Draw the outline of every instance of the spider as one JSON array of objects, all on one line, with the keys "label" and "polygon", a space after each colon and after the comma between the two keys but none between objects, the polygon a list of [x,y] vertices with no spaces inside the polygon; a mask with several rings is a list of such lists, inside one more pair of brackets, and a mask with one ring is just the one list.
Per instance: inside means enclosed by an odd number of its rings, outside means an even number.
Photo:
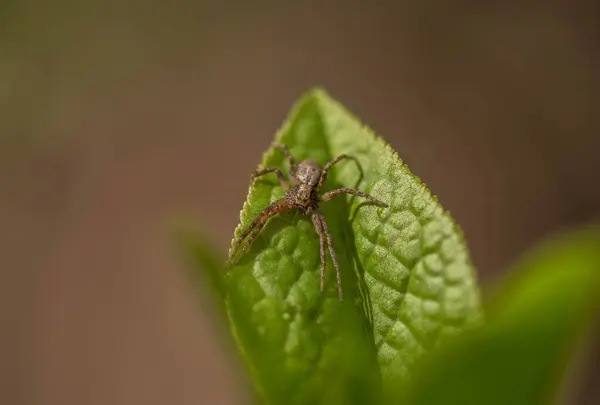
[{"label": "spider", "polygon": [[333,242],[325,218],[318,210],[320,202],[328,201],[341,194],[349,194],[365,198],[387,209],[388,205],[370,195],[351,188],[339,188],[319,195],[319,191],[326,181],[328,172],[332,166],[346,158],[352,158],[348,155],[342,154],[326,164],[323,168],[315,161],[308,159],[301,161],[297,166],[294,159],[286,145],[275,143],[273,147],[281,149],[289,162],[289,176],[291,184],[287,182],[280,170],[276,168],[267,168],[255,171],[252,175],[251,181],[268,173],[275,173],[285,193],[284,197],[272,203],[262,211],[242,233],[236,240],[229,256],[230,263],[245,239],[246,241],[242,248],[242,256],[266,224],[269,219],[287,209],[297,208],[303,215],[310,216],[316,231],[320,239],[320,251],[321,267],[320,290],[324,291],[326,263],[326,252],[328,247],[336,272],[339,300],[343,301],[343,296],[339,263],[333,247]]}]

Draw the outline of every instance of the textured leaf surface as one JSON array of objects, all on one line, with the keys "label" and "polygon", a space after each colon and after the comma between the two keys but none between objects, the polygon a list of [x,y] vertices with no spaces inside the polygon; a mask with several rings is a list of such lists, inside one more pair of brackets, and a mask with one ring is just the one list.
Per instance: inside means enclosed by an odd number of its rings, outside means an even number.
[{"label": "textured leaf surface", "polygon": [[486,312],[487,321],[485,326],[472,335],[447,346],[427,361],[424,367],[416,373],[407,390],[400,390],[405,397],[396,398],[390,403],[415,405],[458,404],[464,405],[495,404],[531,405],[556,403],[556,395],[565,373],[565,369],[582,333],[587,331],[600,310],[600,229],[596,228],[568,235],[543,244],[519,265],[510,281],[501,291]]},{"label": "textured leaf surface", "polygon": [[[462,236],[450,217],[426,188],[405,166],[393,149],[322,91],[315,90],[303,98],[275,138],[288,146],[298,162],[308,157],[322,164],[345,152],[356,159],[341,162],[331,170],[324,191],[339,187],[351,187],[370,194],[390,205],[388,209],[378,207],[359,198],[340,196],[322,205],[340,262],[345,300],[339,303],[332,262],[328,257],[326,293],[319,292],[320,265],[318,237],[309,218],[302,217],[298,212],[288,212],[270,220],[248,252],[228,270],[223,290],[232,328],[263,398],[269,403],[373,403],[380,377],[387,383],[405,375],[418,357],[451,335],[480,320],[479,295],[474,274]],[[267,175],[254,183],[241,213],[241,224],[235,231],[236,238],[260,211],[283,194],[275,176]],[[288,165],[281,150],[269,149],[261,165],[287,171]]]}]

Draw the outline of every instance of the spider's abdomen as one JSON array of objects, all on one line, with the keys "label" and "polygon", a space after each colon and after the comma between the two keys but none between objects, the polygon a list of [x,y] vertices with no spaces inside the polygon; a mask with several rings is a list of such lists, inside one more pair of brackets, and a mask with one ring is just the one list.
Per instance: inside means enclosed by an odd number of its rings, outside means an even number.
[{"label": "spider's abdomen", "polygon": [[296,178],[299,183],[311,186],[315,186],[318,182],[321,174],[321,168],[318,163],[312,160],[308,159],[301,162],[296,170]]}]

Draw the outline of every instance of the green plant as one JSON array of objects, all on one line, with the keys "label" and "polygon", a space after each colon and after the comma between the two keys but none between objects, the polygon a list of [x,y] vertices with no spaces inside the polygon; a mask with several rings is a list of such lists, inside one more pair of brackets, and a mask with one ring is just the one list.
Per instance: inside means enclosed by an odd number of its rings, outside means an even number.
[{"label": "green plant", "polygon": [[[344,152],[357,159],[333,167],[325,189],[349,186],[373,195],[390,204],[389,210],[370,205],[350,196],[330,201],[323,208],[340,260],[345,300],[339,303],[330,260],[325,294],[319,292],[319,240],[309,219],[292,212],[271,219],[246,255],[226,270],[199,238],[188,234],[184,241],[200,280],[209,282],[229,324],[241,357],[250,373],[260,402],[267,404],[472,404],[517,402],[525,404],[545,403],[556,389],[565,361],[581,331],[590,325],[591,313],[599,308],[600,233],[597,229],[585,230],[539,251],[536,256],[521,264],[514,277],[487,308],[487,319],[484,323],[479,290],[463,237],[453,220],[416,176],[404,165],[395,151],[321,90],[313,90],[301,100],[275,139],[287,145],[297,159],[312,158],[321,164]],[[283,195],[276,179],[265,178],[251,186],[235,236],[269,203]],[[284,155],[270,148],[263,157],[263,166],[286,169]]]}]

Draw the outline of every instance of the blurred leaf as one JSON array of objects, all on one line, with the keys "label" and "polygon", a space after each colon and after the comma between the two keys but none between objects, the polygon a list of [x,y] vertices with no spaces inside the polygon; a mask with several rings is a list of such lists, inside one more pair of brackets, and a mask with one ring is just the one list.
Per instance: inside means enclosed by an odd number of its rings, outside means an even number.
[{"label": "blurred leaf", "polygon": [[583,332],[587,331],[595,314],[600,310],[600,227],[562,236],[543,244],[526,257],[513,272],[510,280],[497,295],[486,312],[487,324],[471,335],[445,347],[426,361],[424,366],[413,376],[411,389],[404,392],[404,398],[396,398],[392,404],[448,404],[528,405],[552,403],[564,375],[567,363]]},{"label": "blurred leaf", "polygon": [[197,232],[182,228],[176,232],[174,236],[182,250],[192,270],[191,276],[197,281],[206,285],[205,279],[212,289],[222,298],[225,296],[224,289],[223,277],[225,273],[225,266],[222,260],[215,255],[214,251],[207,239]]},{"label": "blurred leaf", "polygon": [[[326,292],[321,295],[319,284],[320,270],[319,241],[311,221],[295,212],[285,213],[270,220],[247,253],[228,269],[224,282],[225,301],[232,328],[260,393],[268,404],[373,403],[380,390],[380,375],[386,384],[407,373],[417,358],[449,336],[480,320],[479,293],[463,238],[450,216],[417,178],[404,165],[394,150],[322,91],[317,89],[306,95],[295,108],[289,120],[275,137],[277,141],[288,145],[297,162],[308,157],[323,164],[344,152],[356,159],[341,162],[331,170],[324,191],[343,186],[360,189],[390,204],[390,209],[379,208],[358,198],[340,196],[322,205],[340,262],[345,300],[339,303],[332,262],[328,256]],[[275,177],[268,175],[253,183],[240,216],[241,222],[235,233],[236,238],[260,211],[284,194]],[[263,158],[263,167],[280,167],[285,173],[288,164],[281,150],[269,149]]]}]

